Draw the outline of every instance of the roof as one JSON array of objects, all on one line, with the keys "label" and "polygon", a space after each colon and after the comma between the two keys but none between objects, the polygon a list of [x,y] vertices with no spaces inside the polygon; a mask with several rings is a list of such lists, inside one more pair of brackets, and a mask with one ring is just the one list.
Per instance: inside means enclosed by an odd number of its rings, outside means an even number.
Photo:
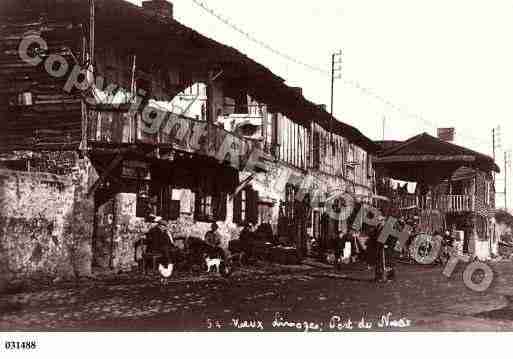
[{"label": "roof", "polygon": [[447,178],[453,175],[455,171],[463,166],[477,169],[486,172],[494,171],[500,172],[499,168],[491,157],[464,147],[448,142],[432,136],[426,133],[422,133],[396,145],[390,146],[383,150],[379,155],[375,162],[376,166],[394,175],[398,179],[405,179],[414,180],[424,176],[433,179],[441,177]]},{"label": "roof", "polygon": [[[334,118],[326,111],[308,100],[294,88],[287,86],[283,79],[263,65],[258,63],[236,49],[211,39],[184,25],[172,18],[166,18],[158,16],[124,0],[95,0],[95,40],[97,45],[122,47],[137,54],[138,61],[145,61],[157,71],[173,63],[196,70],[201,68],[208,69],[222,68],[224,77],[235,86],[245,86],[249,94],[258,101],[268,104],[294,121],[308,127],[311,121],[315,121],[326,129],[332,128],[333,132],[340,135],[369,152],[375,153],[379,147],[357,129]],[[0,16],[19,15],[27,11],[44,13],[50,18],[55,19],[70,20],[74,23],[87,25],[89,16],[89,0],[1,0],[0,5]]]},{"label": "roof", "polygon": [[391,140],[385,140],[381,141],[375,141],[375,143],[379,148],[379,153],[384,152],[399,145],[403,143],[403,141]]}]

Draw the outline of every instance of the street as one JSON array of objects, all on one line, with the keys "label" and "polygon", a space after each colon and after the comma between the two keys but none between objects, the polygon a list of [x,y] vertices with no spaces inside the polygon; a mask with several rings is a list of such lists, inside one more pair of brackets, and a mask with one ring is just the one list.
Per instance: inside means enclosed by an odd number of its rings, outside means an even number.
[{"label": "street", "polygon": [[227,280],[212,274],[195,275],[176,273],[166,286],[161,286],[157,277],[149,278],[136,273],[106,276],[76,283],[66,283],[4,295],[0,300],[0,331],[28,330],[71,331],[280,331],[366,331],[481,330],[513,330],[513,308],[510,312],[508,298],[513,277],[511,262],[491,263],[495,273],[494,283],[485,293],[476,293],[466,288],[462,280],[462,270],[459,266],[451,278],[443,277],[441,266],[422,266],[398,263],[396,281],[388,283],[374,283],[372,270],[361,264],[348,265],[337,272],[331,269],[308,265],[294,266],[280,266],[261,263],[255,267],[241,268]]}]

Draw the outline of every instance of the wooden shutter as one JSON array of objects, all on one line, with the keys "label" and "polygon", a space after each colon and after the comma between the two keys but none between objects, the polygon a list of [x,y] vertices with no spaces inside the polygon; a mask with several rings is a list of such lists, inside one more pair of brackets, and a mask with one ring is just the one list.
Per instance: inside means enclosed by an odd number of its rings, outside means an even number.
[{"label": "wooden shutter", "polygon": [[258,221],[258,192],[253,190],[254,189],[248,189],[248,218],[252,223],[256,224]]},{"label": "wooden shutter", "polygon": [[198,192],[196,192],[194,193],[195,197],[194,215],[194,219],[197,220],[201,220],[202,218],[200,217],[202,217],[200,209],[201,205],[201,198]]},{"label": "wooden shutter", "polygon": [[180,200],[172,200],[170,201],[169,216],[169,220],[178,220],[180,215]]},{"label": "wooden shutter", "polygon": [[216,221],[224,221],[226,218],[226,194],[222,193],[220,193],[212,197],[212,210]]},{"label": "wooden shutter", "polygon": [[221,193],[220,197],[219,210],[219,220],[224,221],[226,220],[227,208],[226,204],[227,200],[227,196],[225,193]]},{"label": "wooden shutter", "polygon": [[235,197],[233,201],[233,222],[237,224],[242,224],[241,212],[241,208],[242,202],[241,192],[239,192]]}]

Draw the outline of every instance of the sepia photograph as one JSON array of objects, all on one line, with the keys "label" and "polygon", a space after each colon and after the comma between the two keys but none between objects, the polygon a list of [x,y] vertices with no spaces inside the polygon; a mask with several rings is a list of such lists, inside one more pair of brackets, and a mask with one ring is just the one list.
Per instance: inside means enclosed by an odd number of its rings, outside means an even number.
[{"label": "sepia photograph", "polygon": [[231,333],[318,333],[401,333],[513,332],[513,214],[511,164],[513,57],[513,3],[509,1],[325,0],[313,2],[286,0],[0,0],[0,353],[36,351],[41,344],[34,333]]}]

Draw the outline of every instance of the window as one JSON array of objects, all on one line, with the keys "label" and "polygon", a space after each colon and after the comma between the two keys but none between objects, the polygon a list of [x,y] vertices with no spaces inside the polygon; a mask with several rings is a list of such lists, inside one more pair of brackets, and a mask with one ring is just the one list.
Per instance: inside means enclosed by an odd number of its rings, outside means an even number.
[{"label": "window", "polygon": [[234,203],[234,215],[233,222],[241,225],[249,221],[257,225],[258,219],[258,193],[251,188],[247,187],[242,190],[235,196]]},{"label": "window", "polygon": [[269,203],[259,203],[258,206],[258,223],[270,222],[272,219],[272,214],[273,204]]},{"label": "window", "polygon": [[367,178],[372,178],[372,166],[371,157],[367,152],[366,157],[366,164]]},{"label": "window", "polygon": [[156,193],[154,206],[156,215],[161,217],[166,220],[177,220],[180,215],[180,200],[173,200],[173,190],[172,186],[163,186]]},{"label": "window", "polygon": [[155,214],[155,210],[151,203],[150,196],[150,188],[148,182],[140,182],[138,186],[136,205],[136,217],[144,218],[151,214]]},{"label": "window", "polygon": [[486,178],[485,180],[485,195],[484,202],[486,206],[490,205],[490,201],[491,197],[490,192],[490,183]]},{"label": "window", "polygon": [[314,210],[313,213],[313,237],[317,239],[321,238],[320,237],[320,211]]},{"label": "window", "polygon": [[247,215],[248,211],[247,204],[248,206],[247,197],[247,192],[248,191],[245,190],[241,191],[241,219],[244,223],[247,219]]},{"label": "window", "polygon": [[295,198],[297,193],[297,189],[291,184],[287,184],[286,187],[286,193],[285,210],[285,216],[291,220],[294,220],[295,216]]},{"label": "window", "polygon": [[195,220],[200,221],[224,221],[226,218],[226,193],[221,193],[213,195],[207,195],[196,192],[195,197],[195,207],[194,216]]},{"label": "window", "polygon": [[313,136],[313,145],[312,143],[313,151],[313,162],[312,166],[315,170],[320,168],[320,136],[318,132],[315,132]]},{"label": "window", "polygon": [[26,92],[19,93],[17,97],[11,101],[13,105],[24,106],[28,106],[33,105],[33,94],[28,91],[24,91]]}]

